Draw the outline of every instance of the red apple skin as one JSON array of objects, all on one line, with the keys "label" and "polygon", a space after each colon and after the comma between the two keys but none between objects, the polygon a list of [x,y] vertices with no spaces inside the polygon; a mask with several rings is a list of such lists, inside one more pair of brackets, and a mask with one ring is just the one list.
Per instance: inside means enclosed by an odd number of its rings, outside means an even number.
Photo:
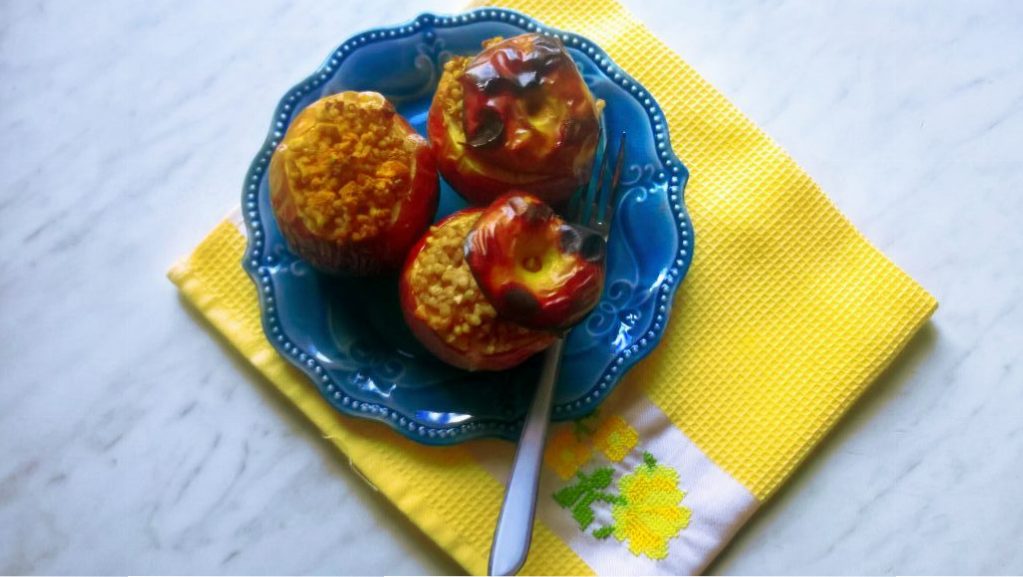
[{"label": "red apple skin", "polygon": [[381,256],[387,270],[398,270],[403,265],[409,250],[428,229],[436,214],[439,202],[439,183],[435,160],[428,143],[420,137],[404,118],[399,118],[410,138],[415,138],[418,142],[415,155],[415,170],[412,182],[406,197],[401,204],[398,216],[386,234],[381,235],[377,238]]},{"label": "red apple skin", "polygon": [[[547,348],[556,339],[556,335],[546,332],[535,332],[528,340],[522,341],[518,347],[501,352],[488,354],[478,347],[470,347],[467,351],[457,348],[446,342],[426,321],[415,314],[418,302],[411,280],[413,264],[426,247],[432,232],[427,232],[417,243],[408,254],[399,282],[400,302],[404,319],[413,334],[426,349],[443,362],[467,371],[498,371],[510,369],[520,364],[535,354]],[[483,213],[483,209],[469,208],[455,213],[438,222],[434,227],[443,227],[456,219],[472,217]],[[498,322],[506,322],[498,318]]]},{"label": "red apple skin", "polygon": [[554,206],[562,206],[578,187],[588,182],[599,137],[599,117],[603,102],[593,98],[571,58],[558,39],[537,34],[525,34],[501,41],[487,41],[484,50],[474,58],[457,57],[448,62],[429,112],[428,133],[437,157],[438,169],[451,186],[472,204],[485,206],[510,189],[528,191]]},{"label": "red apple skin", "polygon": [[467,262],[483,293],[501,316],[524,326],[540,330],[564,330],[578,323],[599,303],[605,279],[604,240],[595,232],[565,223],[551,208],[536,197],[519,191],[513,191],[495,200],[476,222],[466,241],[465,249]]},{"label": "red apple skin", "polygon": [[[285,169],[284,151],[287,147],[287,134],[271,159],[269,173],[272,206],[277,223],[290,250],[322,272],[344,276],[365,276],[400,270],[409,249],[426,230],[434,218],[439,203],[439,183],[435,160],[429,145],[399,114],[393,113],[394,130],[403,135],[412,151],[412,177],[409,185],[400,198],[398,214],[386,229],[364,240],[339,242],[322,237],[309,229],[298,214],[293,200],[294,192]],[[315,123],[316,102],[297,115],[288,132],[304,130]]]}]

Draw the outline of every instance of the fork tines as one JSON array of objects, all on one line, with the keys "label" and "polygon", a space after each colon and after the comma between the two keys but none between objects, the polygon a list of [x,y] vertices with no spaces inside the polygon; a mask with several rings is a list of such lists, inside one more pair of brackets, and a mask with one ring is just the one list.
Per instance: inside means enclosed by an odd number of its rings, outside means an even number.
[{"label": "fork tines", "polygon": [[573,221],[585,225],[598,231],[606,237],[609,230],[615,206],[618,200],[620,179],[623,166],[626,141],[626,131],[621,131],[618,148],[609,186],[605,186],[609,165],[610,156],[609,151],[605,149],[602,156],[596,179],[580,189],[571,199],[566,215]]}]

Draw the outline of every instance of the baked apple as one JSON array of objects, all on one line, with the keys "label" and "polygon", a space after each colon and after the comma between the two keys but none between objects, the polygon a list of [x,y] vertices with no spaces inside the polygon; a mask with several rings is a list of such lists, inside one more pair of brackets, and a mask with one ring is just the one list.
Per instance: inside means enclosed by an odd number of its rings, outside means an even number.
[{"label": "baked apple", "polygon": [[464,259],[465,238],[482,213],[483,209],[466,209],[453,214],[432,227],[409,254],[400,281],[401,304],[405,320],[413,333],[428,350],[445,362],[465,370],[504,370],[519,364],[537,352],[549,346],[557,338],[551,332],[531,330],[501,318],[483,295]]},{"label": "baked apple", "polygon": [[428,132],[437,157],[438,169],[451,186],[471,203],[485,206],[510,189],[526,190],[556,207],[565,202],[578,187],[588,182],[599,137],[599,115],[604,103],[593,98],[574,63],[558,38],[537,34],[525,34],[504,40],[497,37],[484,43],[484,50],[475,57],[453,57],[446,64],[428,116]]},{"label": "baked apple", "polygon": [[374,92],[349,92],[325,97],[313,103],[297,115],[271,158],[269,178],[271,202],[278,225],[290,249],[320,270],[345,275],[366,275],[399,269],[409,249],[432,222],[438,203],[438,177],[428,142],[414,131],[383,96]]},{"label": "baked apple", "polygon": [[484,211],[470,232],[465,244],[466,258],[470,269],[484,294],[500,316],[528,327],[539,329],[564,329],[576,324],[592,310],[600,300],[605,276],[605,240],[594,231],[566,223],[549,206],[534,196],[518,192],[512,192],[498,199]]}]

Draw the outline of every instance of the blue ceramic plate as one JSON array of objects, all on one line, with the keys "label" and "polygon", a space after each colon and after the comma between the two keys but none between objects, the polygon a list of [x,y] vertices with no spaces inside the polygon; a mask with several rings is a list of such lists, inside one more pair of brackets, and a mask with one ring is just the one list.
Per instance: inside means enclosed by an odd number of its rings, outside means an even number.
[{"label": "blue ceramic plate", "polygon": [[[417,442],[449,444],[484,436],[516,438],[536,381],[539,356],[513,370],[497,373],[468,373],[443,364],[419,346],[403,322],[398,304],[396,278],[344,280],[321,275],[289,252],[276,225],[269,203],[267,171],[270,156],[296,113],[323,96],[346,90],[375,90],[387,96],[418,131],[425,134],[427,111],[445,60],[454,54],[476,54],[483,39],[537,31],[561,37],[594,95],[606,101],[604,120],[607,134],[629,132],[622,194],[609,240],[606,290],[596,310],[569,334],[552,417],[560,421],[590,413],[613,388],[627,370],[654,348],[663,335],[675,290],[686,273],[692,257],[693,231],[682,199],[688,172],[671,150],[664,115],[647,91],[611,61],[602,49],[585,38],[545,26],[515,11],[481,9],[453,16],[422,15],[407,24],[364,32],[342,43],[310,77],[290,90],[277,105],[269,134],[248,171],[242,199],[249,240],[243,266],[258,286],[264,331],[280,353],[309,376],[326,399],[342,413],[383,421]],[[442,181],[439,218],[464,206],[460,197]]]}]

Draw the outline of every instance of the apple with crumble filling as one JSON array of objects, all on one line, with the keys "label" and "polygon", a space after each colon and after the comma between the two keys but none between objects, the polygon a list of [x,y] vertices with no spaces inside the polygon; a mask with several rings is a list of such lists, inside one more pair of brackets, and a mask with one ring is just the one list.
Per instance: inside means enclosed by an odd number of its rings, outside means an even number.
[{"label": "apple with crumble filling", "polygon": [[438,178],[429,145],[396,111],[393,105],[378,93],[349,91],[322,98],[301,111],[295,118],[271,159],[269,177],[271,203],[276,220],[290,250],[322,271],[343,275],[360,276],[399,270],[409,249],[428,227],[436,212],[438,201]]}]

